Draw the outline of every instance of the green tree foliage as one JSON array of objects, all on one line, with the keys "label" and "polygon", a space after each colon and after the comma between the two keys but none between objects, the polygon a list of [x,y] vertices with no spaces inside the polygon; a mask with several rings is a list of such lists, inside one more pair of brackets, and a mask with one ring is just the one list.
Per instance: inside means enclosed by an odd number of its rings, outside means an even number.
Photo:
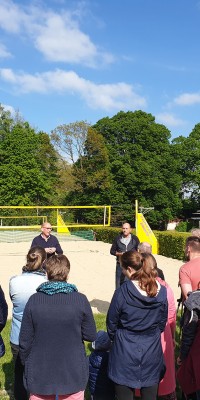
[{"label": "green tree foliage", "polygon": [[[109,161],[107,149],[105,145],[103,136],[91,128],[89,128],[85,142],[83,152],[83,154],[72,167],[75,183],[74,190],[70,192],[65,200],[66,204],[72,204],[89,205],[93,204],[100,205],[109,204],[108,195],[111,182],[111,178],[109,168]],[[98,223],[98,216],[99,218],[99,223],[103,221],[102,211],[99,211],[99,213],[95,210],[86,211],[86,217],[84,210],[77,210],[76,217],[80,222],[94,222]]]},{"label": "green tree foliage", "polygon": [[111,190],[113,202],[117,203],[122,202],[128,202],[133,203],[135,199],[139,199],[139,204],[145,207],[154,207],[156,211],[148,216],[152,223],[156,225],[159,220],[165,220],[173,217],[179,210],[181,205],[179,194],[181,182],[170,147],[170,133],[165,126],[155,123],[155,118],[150,114],[140,111],[133,112],[120,112],[112,118],[107,117],[102,119],[95,124],[94,128],[104,136],[108,151],[113,184]]},{"label": "green tree foliage", "polygon": [[174,155],[178,161],[177,163],[182,181],[181,194],[183,205],[183,209],[182,213],[183,217],[188,217],[199,208],[200,200],[200,123],[194,126],[194,128],[187,138],[181,136],[173,140],[172,144],[173,150]]},{"label": "green tree foliage", "polygon": [[[84,147],[90,125],[90,124],[85,121],[77,121],[73,123],[60,125],[51,131],[50,139],[52,144],[56,150],[59,157],[58,165],[61,185],[58,189],[59,201],[70,204],[80,204],[79,200],[78,200],[81,188],[83,185],[85,178],[85,174],[83,170],[82,162],[82,158],[84,154]],[[78,196],[73,197],[75,192]],[[73,199],[72,201],[69,199]]]},{"label": "green tree foliage", "polygon": [[67,198],[71,198],[74,196],[78,196],[80,202],[83,204],[83,200],[85,205],[97,202],[98,205],[105,204],[108,199],[107,194],[110,187],[111,176],[109,170],[109,161],[107,149],[105,145],[103,136],[99,133],[98,133],[93,129],[89,127],[83,150],[83,154],[74,164],[72,169],[75,181],[75,188],[74,193],[71,192]]},{"label": "green tree foliage", "polygon": [[0,113],[0,205],[22,205],[47,204],[52,203],[52,200],[56,194],[54,188],[57,182],[57,170],[56,166],[57,162],[56,152],[50,142],[48,135],[43,132],[36,133],[34,129],[26,122],[12,119],[9,113],[4,111],[1,106]]}]

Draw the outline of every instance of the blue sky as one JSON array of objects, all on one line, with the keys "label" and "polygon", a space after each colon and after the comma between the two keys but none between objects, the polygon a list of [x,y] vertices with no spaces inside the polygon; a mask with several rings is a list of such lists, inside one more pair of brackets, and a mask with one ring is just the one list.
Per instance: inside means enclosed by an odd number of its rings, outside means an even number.
[{"label": "blue sky", "polygon": [[83,1],[63,0],[48,0],[40,1],[0,0],[0,103],[11,110],[17,110],[35,128],[49,133],[60,124],[84,120],[92,124],[107,116],[111,117],[121,110],[128,111],[142,110],[155,116],[156,122],[163,123],[171,132],[172,138],[182,135],[188,136],[196,124],[200,122],[200,0],[87,0]]}]

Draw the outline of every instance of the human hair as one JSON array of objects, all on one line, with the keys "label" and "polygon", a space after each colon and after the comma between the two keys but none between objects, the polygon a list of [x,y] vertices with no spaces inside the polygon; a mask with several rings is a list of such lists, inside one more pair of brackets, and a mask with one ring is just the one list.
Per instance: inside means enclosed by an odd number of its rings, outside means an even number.
[{"label": "human hair", "polygon": [[200,253],[200,237],[194,236],[189,236],[186,240],[186,250],[188,246],[189,246],[194,253]]},{"label": "human hair", "polygon": [[138,251],[141,253],[151,253],[152,251],[152,245],[150,243],[146,242],[143,242],[139,243],[138,247]]},{"label": "human hair", "polygon": [[191,231],[191,236],[199,237],[200,239],[200,228],[193,228]]},{"label": "human hair", "polygon": [[146,262],[151,268],[153,273],[153,274],[155,278],[158,276],[157,266],[157,262],[154,256],[150,253],[142,253],[143,260],[144,258]]},{"label": "human hair", "polygon": [[135,270],[131,276],[130,280],[137,280],[140,288],[146,292],[148,296],[152,297],[156,296],[158,287],[156,282],[155,275],[155,274],[150,263],[146,261],[145,257],[143,255],[136,251],[126,251],[121,257],[121,266],[127,270],[129,266]]},{"label": "human hair", "polygon": [[27,261],[26,260],[26,264],[23,268],[23,270],[24,272],[37,271],[44,268],[42,266],[43,263],[46,259],[46,254],[45,249],[39,246],[35,246],[30,249],[26,257]]},{"label": "human hair", "polygon": [[123,225],[128,224],[130,228],[132,228],[132,224],[128,221],[123,221],[122,224],[122,228],[123,226]]},{"label": "human hair", "polygon": [[54,255],[49,258],[46,263],[46,268],[47,274],[49,281],[66,281],[70,270],[70,263],[67,257],[64,255],[58,254],[60,255]]},{"label": "human hair", "polygon": [[45,227],[45,225],[52,225],[47,221],[46,221],[41,224],[41,228]]}]

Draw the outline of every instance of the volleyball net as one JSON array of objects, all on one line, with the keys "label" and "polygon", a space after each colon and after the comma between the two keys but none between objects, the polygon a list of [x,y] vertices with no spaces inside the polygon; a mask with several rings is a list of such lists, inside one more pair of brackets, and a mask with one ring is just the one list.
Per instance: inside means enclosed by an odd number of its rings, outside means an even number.
[{"label": "volleyball net", "polygon": [[[95,205],[91,206],[0,206],[0,241],[11,241],[11,242],[31,240],[35,236],[35,232],[39,230],[42,224],[47,221],[52,225],[54,235],[58,237],[61,235],[63,240],[69,239],[69,236],[76,235],[79,239],[83,238],[91,240],[94,239],[92,228],[110,226],[111,214],[111,206],[106,205],[104,206],[98,206]],[[80,231],[82,227],[84,231]]]}]

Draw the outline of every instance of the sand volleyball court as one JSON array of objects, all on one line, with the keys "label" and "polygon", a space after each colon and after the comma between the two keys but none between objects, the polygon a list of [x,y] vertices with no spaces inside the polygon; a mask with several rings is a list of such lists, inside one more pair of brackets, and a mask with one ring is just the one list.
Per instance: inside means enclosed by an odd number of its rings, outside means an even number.
[{"label": "sand volleyball court", "polygon": [[[74,238],[68,241],[60,241],[60,243],[65,255],[69,258],[71,265],[71,269],[69,277],[69,282],[75,284],[80,292],[84,293],[90,302],[94,312],[101,312],[106,313],[115,288],[115,258],[109,254],[111,245],[103,242],[82,240]],[[21,273],[21,270],[25,263],[25,257],[30,247],[31,241],[30,242],[14,243],[0,243],[0,267],[1,271],[0,278],[0,283],[4,291],[9,307],[9,319],[12,314],[12,306],[9,297],[9,281],[10,277]],[[180,267],[183,263],[182,261],[164,257],[159,255],[155,255],[159,267],[163,270],[166,280],[174,291],[175,301],[180,297],[180,290],[178,287],[178,272]]]}]

